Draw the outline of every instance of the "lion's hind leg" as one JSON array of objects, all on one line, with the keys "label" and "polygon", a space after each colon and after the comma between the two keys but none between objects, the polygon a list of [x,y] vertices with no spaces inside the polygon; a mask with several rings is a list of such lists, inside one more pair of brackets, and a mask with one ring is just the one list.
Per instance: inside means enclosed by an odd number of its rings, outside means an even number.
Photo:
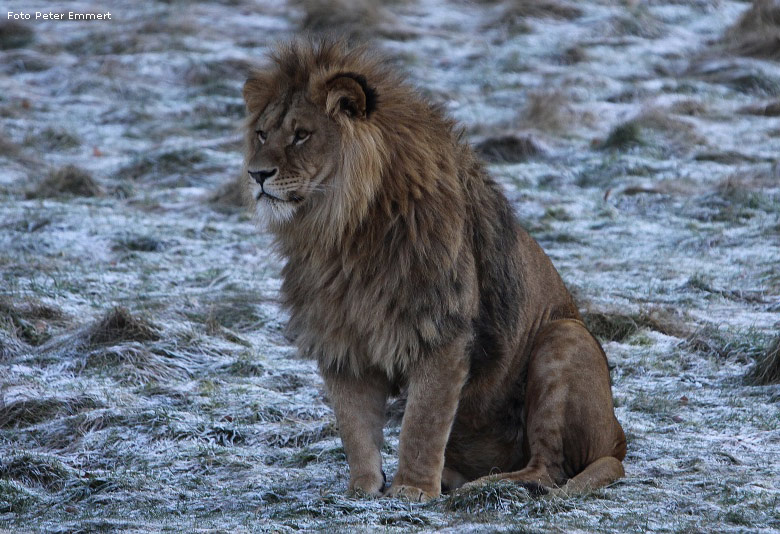
[{"label": "lion's hind leg", "polygon": [[615,416],[606,357],[600,345],[579,320],[560,320],[547,325],[537,336],[529,363],[528,382],[525,405],[527,416],[526,438],[530,457],[528,466],[515,474],[528,473],[527,481],[549,487],[563,483],[569,493],[582,493],[605,485],[623,476],[622,460],[626,453],[625,436]]},{"label": "lion's hind leg", "polygon": [[[604,486],[623,476],[622,460],[626,452],[624,434],[614,415],[607,361],[600,345],[579,320],[560,320],[547,325],[537,336],[529,362],[525,404],[526,416],[525,447],[528,453],[528,462],[521,469],[483,478],[511,480],[523,485],[536,494],[543,494],[554,488],[555,493],[581,493]],[[482,478],[470,484],[479,484]]]},{"label": "lion's hind leg", "polygon": [[605,456],[591,463],[581,472],[566,482],[562,487],[554,489],[553,494],[558,495],[565,496],[582,494],[607,485],[623,477],[625,474],[622,462],[613,456]]}]

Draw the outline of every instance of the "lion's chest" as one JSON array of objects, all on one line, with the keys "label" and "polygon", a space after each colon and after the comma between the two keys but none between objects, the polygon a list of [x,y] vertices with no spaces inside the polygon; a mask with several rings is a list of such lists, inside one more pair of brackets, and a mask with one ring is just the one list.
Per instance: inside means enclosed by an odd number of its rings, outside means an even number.
[{"label": "lion's chest", "polygon": [[303,353],[314,358],[327,365],[362,367],[373,365],[387,366],[387,361],[408,358],[414,348],[415,331],[399,316],[401,308],[398,299],[399,289],[380,276],[370,276],[376,270],[370,265],[364,266],[361,272],[349,272],[337,265],[315,267],[299,263],[286,269],[282,290],[284,301],[289,310],[291,331],[296,335],[296,342]]},{"label": "lion's chest", "polygon": [[296,342],[303,353],[319,360],[321,364],[362,368],[373,366],[385,369],[390,376],[402,372],[418,359],[441,348],[470,326],[472,313],[466,284],[456,269],[440,271],[426,264],[416,268],[403,268],[396,259],[377,256],[357,265],[346,266],[338,262],[316,265],[302,261],[289,261],[285,269],[282,289],[284,300],[290,312],[290,329],[297,337]]}]

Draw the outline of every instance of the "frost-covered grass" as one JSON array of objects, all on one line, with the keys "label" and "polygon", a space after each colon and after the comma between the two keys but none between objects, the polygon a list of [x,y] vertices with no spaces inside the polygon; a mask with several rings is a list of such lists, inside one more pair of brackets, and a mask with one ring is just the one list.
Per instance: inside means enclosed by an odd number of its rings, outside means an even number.
[{"label": "frost-covered grass", "polygon": [[[780,529],[780,390],[777,384],[780,313],[780,68],[777,63],[777,2],[711,0],[628,2],[541,0],[360,2],[355,12],[333,14],[343,1],[144,2],[111,5],[112,22],[0,22],[0,528],[16,532],[296,531],[587,532],[774,532]],[[516,207],[518,215],[555,262],[610,356],[617,415],[628,435],[627,477],[610,487],[576,498],[533,497],[524,489],[500,482],[421,505],[344,494],[348,477],[344,452],[314,364],[296,359],[278,303],[280,259],[270,249],[270,240],[242,210],[233,185],[240,170],[241,85],[248,65],[262,57],[271,43],[306,29],[319,32],[330,25],[355,37],[373,37],[410,79],[465,126]],[[389,478],[395,470],[399,428],[396,415],[386,431],[385,462]],[[52,3],[9,0],[8,11],[52,10]],[[76,0],[62,9],[90,11],[96,4]]]}]

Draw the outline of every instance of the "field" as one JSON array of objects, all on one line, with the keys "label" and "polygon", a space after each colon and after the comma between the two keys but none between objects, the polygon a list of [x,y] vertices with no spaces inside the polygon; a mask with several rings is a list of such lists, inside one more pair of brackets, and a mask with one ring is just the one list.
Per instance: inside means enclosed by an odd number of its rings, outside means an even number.
[{"label": "field", "polygon": [[[35,10],[95,13],[97,3],[6,0],[0,21],[0,532],[403,532],[776,532],[780,531],[780,120],[780,3],[776,1],[681,0],[619,1],[603,0],[290,0],[155,1],[107,2],[110,21],[35,21]],[[420,91],[459,121],[511,199],[522,222],[552,258],[609,355],[617,415],[628,435],[627,477],[612,486],[575,499],[536,498],[511,485],[499,484],[418,504],[346,495],[347,468],[334,420],[313,362],[297,359],[278,300],[280,266],[269,236],[240,205],[235,185],[241,168],[242,85],[248,71],[276,41],[323,30],[374,42]],[[388,478],[395,472],[400,407],[393,405],[383,453]],[[6,20],[6,11],[32,14],[31,20]]]}]

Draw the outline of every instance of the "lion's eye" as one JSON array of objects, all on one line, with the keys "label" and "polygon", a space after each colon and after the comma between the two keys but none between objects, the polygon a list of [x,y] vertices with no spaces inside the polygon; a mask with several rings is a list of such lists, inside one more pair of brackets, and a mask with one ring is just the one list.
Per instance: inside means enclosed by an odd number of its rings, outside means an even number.
[{"label": "lion's eye", "polygon": [[294,134],[293,144],[296,145],[300,144],[304,142],[311,136],[311,132],[303,129],[297,129]]},{"label": "lion's eye", "polygon": [[265,142],[267,138],[267,133],[264,131],[260,129],[259,128],[256,132],[257,137],[261,142]]}]

